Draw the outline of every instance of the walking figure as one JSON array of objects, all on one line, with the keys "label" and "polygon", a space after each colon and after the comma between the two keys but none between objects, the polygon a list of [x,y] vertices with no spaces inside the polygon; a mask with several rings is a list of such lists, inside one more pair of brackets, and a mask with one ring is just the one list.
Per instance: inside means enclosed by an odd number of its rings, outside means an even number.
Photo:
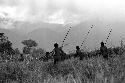
[{"label": "walking figure", "polygon": [[76,46],[76,51],[75,58],[78,57],[79,57],[81,61],[82,59],[82,54],[79,46]]},{"label": "walking figure", "polygon": [[64,53],[62,49],[58,47],[58,44],[56,42],[54,45],[54,48],[52,52],[52,55],[54,59],[54,64],[55,64],[61,60],[61,57]]},{"label": "walking figure", "polygon": [[103,58],[108,59],[108,52],[107,48],[104,44],[104,42],[101,42],[100,52],[103,57]]}]

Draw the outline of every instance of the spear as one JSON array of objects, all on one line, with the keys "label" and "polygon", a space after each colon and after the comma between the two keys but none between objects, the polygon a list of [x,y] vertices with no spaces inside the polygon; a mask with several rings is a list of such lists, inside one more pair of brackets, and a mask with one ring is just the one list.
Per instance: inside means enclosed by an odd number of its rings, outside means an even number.
[{"label": "spear", "polygon": [[72,27],[70,27],[66,34],[64,39],[63,40],[61,48],[62,46],[63,48],[63,45],[70,31]]},{"label": "spear", "polygon": [[112,27],[109,33],[107,39],[106,37],[106,41],[105,44],[106,44],[111,34],[112,30]]},{"label": "spear", "polygon": [[81,47],[82,47],[89,34],[94,25],[92,25],[90,29],[87,33],[81,45]]}]

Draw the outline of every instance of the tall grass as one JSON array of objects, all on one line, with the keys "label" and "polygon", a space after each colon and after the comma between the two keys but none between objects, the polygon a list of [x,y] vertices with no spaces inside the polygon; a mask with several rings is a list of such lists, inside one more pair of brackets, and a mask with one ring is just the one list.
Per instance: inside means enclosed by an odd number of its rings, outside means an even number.
[{"label": "tall grass", "polygon": [[[27,65],[25,61],[23,62],[1,62],[0,65],[0,82],[3,83],[7,83],[7,82],[11,83],[15,81],[17,83],[124,83],[125,81],[125,54],[124,51],[121,55],[111,54],[116,57],[109,58],[109,60],[106,60],[102,57],[96,57],[84,58],[83,60],[79,60],[79,58],[73,58],[73,57],[64,61],[57,63],[59,64],[54,65],[52,61],[48,62],[43,62],[35,59],[31,61],[30,60],[28,64]],[[13,77],[14,78],[10,78],[9,76]],[[7,78],[6,78],[7,76],[9,77]],[[16,73],[13,72],[15,71]],[[10,79],[11,81],[9,81]]]}]

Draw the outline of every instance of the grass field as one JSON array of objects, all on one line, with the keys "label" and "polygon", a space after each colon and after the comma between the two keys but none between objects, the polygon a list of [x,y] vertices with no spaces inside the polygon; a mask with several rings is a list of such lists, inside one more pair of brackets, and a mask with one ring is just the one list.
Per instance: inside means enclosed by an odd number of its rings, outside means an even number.
[{"label": "grass field", "polygon": [[27,65],[25,61],[23,62],[16,62],[12,61],[8,62],[1,62],[0,65],[0,83],[125,83],[125,53],[120,54],[122,55],[116,55],[114,54],[115,57],[109,58],[109,60],[106,60],[101,57],[97,57],[85,58],[82,60],[77,59],[79,58],[71,58],[62,62],[57,63],[59,64],[54,65],[52,61],[46,62],[44,62],[37,60],[30,61]]}]

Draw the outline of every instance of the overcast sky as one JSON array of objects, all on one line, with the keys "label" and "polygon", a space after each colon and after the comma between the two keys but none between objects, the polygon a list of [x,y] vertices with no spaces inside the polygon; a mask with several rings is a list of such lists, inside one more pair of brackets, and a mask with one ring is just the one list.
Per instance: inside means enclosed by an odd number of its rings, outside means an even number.
[{"label": "overcast sky", "polygon": [[73,23],[77,23],[82,22],[88,20],[90,20],[94,18],[99,18],[100,20],[108,22],[108,21],[111,22],[120,20],[121,21],[125,21],[125,0],[0,0],[0,15],[4,15],[3,14],[16,20],[26,21],[35,22],[42,22],[40,21],[51,23],[57,23],[62,24],[71,22]]},{"label": "overcast sky", "polygon": [[[11,18],[16,21],[21,21],[34,23],[37,22],[54,23],[61,24],[65,24],[69,23],[76,24],[83,22],[88,22],[94,19],[99,19],[99,21],[104,22],[106,23],[104,25],[100,24],[100,26],[97,26],[94,33],[103,33],[105,29],[105,25],[106,27],[109,23],[110,24],[114,25],[112,35],[113,33],[112,39],[114,39],[119,41],[119,37],[122,35],[123,38],[125,34],[124,28],[125,20],[125,0],[0,0],[0,17],[7,17]],[[118,24],[114,22],[118,22],[120,24]],[[110,31],[106,31],[107,34]],[[11,27],[7,27],[5,28],[9,28]],[[106,28],[106,30],[110,30],[108,29]],[[108,27],[110,27],[109,25]],[[113,41],[115,40],[111,40]],[[124,25],[121,25],[122,24]],[[98,27],[100,28],[97,28]],[[100,37],[100,34],[99,35]],[[115,46],[115,43],[114,44]]]}]

